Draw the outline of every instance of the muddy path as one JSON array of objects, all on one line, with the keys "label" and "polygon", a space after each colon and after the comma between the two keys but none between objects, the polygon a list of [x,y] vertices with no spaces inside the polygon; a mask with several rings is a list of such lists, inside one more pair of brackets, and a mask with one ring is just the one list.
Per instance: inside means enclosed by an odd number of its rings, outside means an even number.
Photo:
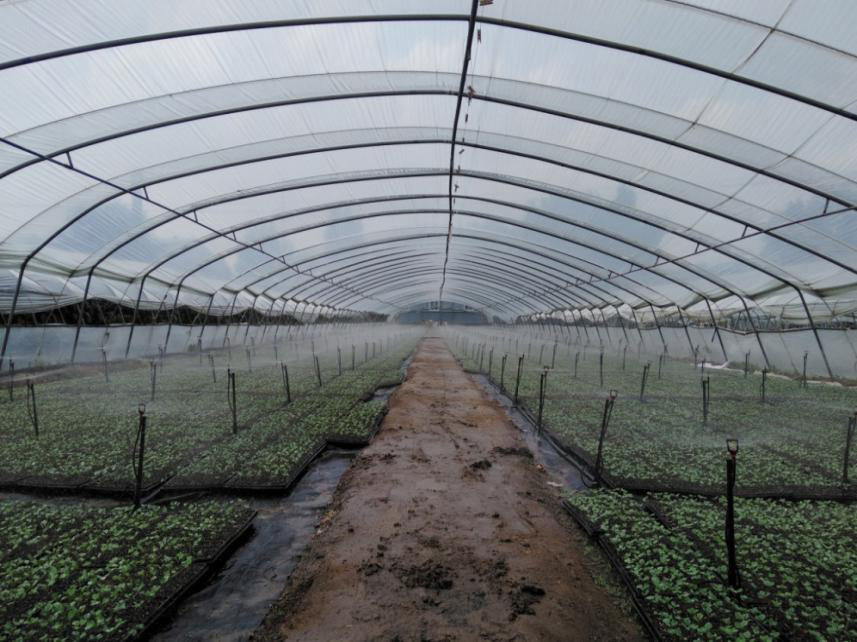
[{"label": "muddy path", "polygon": [[579,535],[561,511],[557,489],[534,459],[503,409],[463,372],[441,338],[424,339],[409,367],[407,379],[392,395],[388,414],[374,443],[360,454],[340,482],[335,498],[282,594],[255,637],[267,640],[497,640],[645,640],[640,627],[613,602],[605,589],[596,583]]}]

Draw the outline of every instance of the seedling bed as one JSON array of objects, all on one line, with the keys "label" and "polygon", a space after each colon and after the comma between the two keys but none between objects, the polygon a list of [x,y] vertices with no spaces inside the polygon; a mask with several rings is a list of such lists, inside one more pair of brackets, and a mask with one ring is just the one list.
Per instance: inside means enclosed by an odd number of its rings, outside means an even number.
[{"label": "seedling bed", "polygon": [[236,543],[251,530],[255,511],[235,502],[175,502],[163,507],[148,506],[137,510],[125,507],[94,508],[79,504],[54,504],[7,500],[0,502],[0,537],[10,549],[0,560],[0,638],[17,638],[24,632],[29,639],[48,638],[70,640],[108,639],[123,640],[146,635],[157,620],[229,553]]}]

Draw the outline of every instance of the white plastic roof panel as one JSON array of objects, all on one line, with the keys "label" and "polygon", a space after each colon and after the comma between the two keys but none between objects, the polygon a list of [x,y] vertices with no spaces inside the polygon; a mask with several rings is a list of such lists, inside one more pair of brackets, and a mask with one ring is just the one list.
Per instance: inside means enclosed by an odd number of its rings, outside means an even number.
[{"label": "white plastic roof panel", "polygon": [[219,314],[252,306],[264,312],[292,300],[307,318],[336,306],[390,312],[422,298],[449,298],[504,317],[558,310],[574,311],[689,307],[699,314],[707,300],[730,312],[748,303],[790,314],[850,310],[857,296],[857,81],[857,8],[848,0],[663,0],[477,1],[323,0],[316,2],[83,0],[73,3],[17,0],[0,5],[0,311],[19,313],[103,297],[133,307],[210,306]]}]

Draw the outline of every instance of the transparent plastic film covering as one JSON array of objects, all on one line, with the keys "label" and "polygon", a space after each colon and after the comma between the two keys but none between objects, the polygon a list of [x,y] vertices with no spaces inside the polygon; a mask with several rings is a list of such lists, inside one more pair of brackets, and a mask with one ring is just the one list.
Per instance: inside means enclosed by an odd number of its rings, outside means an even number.
[{"label": "transparent plastic film covering", "polygon": [[3,364],[27,354],[39,325],[60,324],[84,353],[113,311],[118,354],[133,355],[142,336],[163,327],[162,345],[187,328],[241,315],[244,322],[397,314],[424,301],[453,301],[505,322],[626,323],[659,345],[675,334],[675,352],[703,344],[729,361],[755,350],[762,361],[795,365],[807,351],[810,368],[834,376],[854,376],[850,331],[857,302],[857,55],[853,35],[857,9],[849,2],[799,0],[762,2],[637,0],[378,2],[148,2],[92,0],[59,6],[46,0],[21,0],[0,4],[0,143],[0,304]]}]

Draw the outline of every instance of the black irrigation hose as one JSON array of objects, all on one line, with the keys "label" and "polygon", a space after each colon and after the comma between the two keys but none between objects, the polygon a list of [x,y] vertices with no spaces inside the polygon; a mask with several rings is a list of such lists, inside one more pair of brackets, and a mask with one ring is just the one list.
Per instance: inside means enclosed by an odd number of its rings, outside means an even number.
[{"label": "black irrigation hose", "polygon": [[598,528],[575,507],[566,501],[561,502],[566,511],[585,532],[598,544],[617,574],[624,584],[631,598],[631,602],[640,622],[651,639],[660,642],[666,639],[657,625],[657,621],[646,604],[644,598],[639,592],[629,572],[622,561],[621,557],[609,540],[602,536]]}]

